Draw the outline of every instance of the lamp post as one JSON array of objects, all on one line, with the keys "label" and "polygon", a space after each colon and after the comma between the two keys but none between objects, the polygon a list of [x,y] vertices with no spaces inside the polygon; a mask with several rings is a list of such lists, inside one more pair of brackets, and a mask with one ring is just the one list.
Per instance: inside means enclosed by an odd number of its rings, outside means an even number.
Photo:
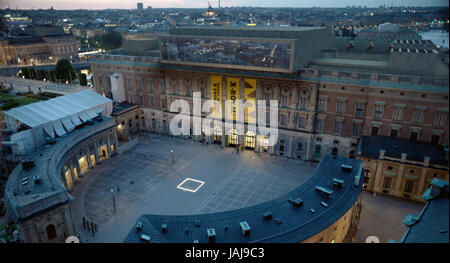
[{"label": "lamp post", "polygon": [[175,162],[173,153],[173,149],[169,152],[171,152],[172,164],[176,163]]},{"label": "lamp post", "polygon": [[114,213],[116,213],[116,206],[115,199],[114,190],[115,189],[111,188],[112,197],[113,199]]}]

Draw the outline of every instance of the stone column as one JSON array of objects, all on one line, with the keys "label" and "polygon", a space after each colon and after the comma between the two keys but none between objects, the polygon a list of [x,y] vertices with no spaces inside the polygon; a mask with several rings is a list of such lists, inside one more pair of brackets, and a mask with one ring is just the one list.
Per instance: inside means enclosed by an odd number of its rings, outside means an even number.
[{"label": "stone column", "polygon": [[402,190],[401,189],[401,185],[403,177],[404,165],[405,164],[401,164],[399,168],[398,172],[396,176],[395,181],[393,195],[400,197],[401,197]]},{"label": "stone column", "polygon": [[100,163],[99,155],[98,150],[98,144],[96,139],[94,142],[94,153],[96,165],[98,163]]},{"label": "stone column", "polygon": [[288,153],[288,158],[291,159],[292,159],[292,154],[293,140],[293,136],[290,136],[289,139],[289,144],[288,148],[289,146]]},{"label": "stone column", "polygon": [[307,140],[307,144],[306,151],[305,159],[309,161],[310,160],[312,160],[311,149],[311,143],[314,138],[314,136],[310,136]]},{"label": "stone column", "polygon": [[117,155],[118,153],[118,149],[119,145],[118,140],[117,130],[114,130],[114,150]]},{"label": "stone column", "polygon": [[91,156],[90,148],[89,150],[89,145],[85,148],[86,150],[85,151],[87,155],[87,159],[88,167],[90,168],[94,167],[93,166],[90,156]]},{"label": "stone column", "polygon": [[226,143],[225,140],[225,127],[223,127],[221,132],[222,132],[221,140],[222,142],[222,147],[223,147],[227,146],[224,144]]},{"label": "stone column", "polygon": [[382,172],[383,162],[381,159],[380,161],[376,161],[376,170],[374,175],[375,177],[374,185],[373,190],[374,192],[378,192],[381,193],[382,191],[382,178],[383,180]]},{"label": "stone column", "polygon": [[424,187],[426,180],[426,176],[427,168],[422,168],[420,176],[418,180],[418,184],[416,192],[416,201],[423,201],[422,197],[423,193],[422,190]]},{"label": "stone column", "polygon": [[63,208],[64,217],[65,225],[66,228],[69,236],[71,235],[76,236],[77,231],[76,226],[74,223],[73,217],[70,205],[67,205],[67,206]]},{"label": "stone column", "polygon": [[255,146],[254,151],[255,153],[259,153],[261,151],[260,146],[260,144],[259,139],[260,141],[259,135],[255,134]]},{"label": "stone column", "polygon": [[107,143],[106,141],[107,148],[106,146],[107,149],[107,152],[108,158],[111,158],[111,147],[110,149],[111,143],[110,137],[108,134],[106,139]]}]

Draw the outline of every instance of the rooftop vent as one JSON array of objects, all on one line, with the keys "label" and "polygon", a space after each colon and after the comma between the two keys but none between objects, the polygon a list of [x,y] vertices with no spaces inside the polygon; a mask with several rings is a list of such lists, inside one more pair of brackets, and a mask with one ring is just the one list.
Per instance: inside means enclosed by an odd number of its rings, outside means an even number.
[{"label": "rooftop vent", "polygon": [[279,226],[282,222],[280,218],[279,218],[275,218],[274,222],[275,221]]},{"label": "rooftop vent", "polygon": [[299,207],[303,205],[303,200],[300,198],[296,198],[294,199],[290,199],[288,200],[290,204],[291,203],[294,207]]},{"label": "rooftop vent", "polygon": [[346,171],[347,172],[352,171],[352,166],[350,165],[343,164],[341,165],[342,171]]},{"label": "rooftop vent", "polygon": [[137,232],[138,231],[142,230],[143,226],[143,224],[140,220],[138,223],[137,221],[136,228]]},{"label": "rooftop vent", "polygon": [[263,214],[263,216],[264,220],[268,220],[272,219],[273,216],[271,212],[267,212]]},{"label": "rooftop vent", "polygon": [[320,206],[324,206],[322,207],[326,208],[328,207],[328,204],[324,202],[319,203],[322,205]]},{"label": "rooftop vent", "polygon": [[213,228],[209,228],[208,230],[207,228],[208,239],[209,243],[215,243],[216,235],[215,229]]},{"label": "rooftop vent", "polygon": [[249,225],[245,220],[244,222],[240,222],[240,227],[244,237],[246,237],[250,236],[250,233],[251,229]]},{"label": "rooftop vent", "polygon": [[165,232],[163,233],[167,232],[167,224],[162,224],[161,228],[162,232]]},{"label": "rooftop vent", "polygon": [[38,184],[40,181],[40,176],[39,175],[35,175],[33,178],[35,184]]},{"label": "rooftop vent", "polygon": [[342,188],[344,181],[340,179],[334,178],[333,179],[333,185],[338,188]]},{"label": "rooftop vent", "polygon": [[140,236],[141,241],[142,240],[148,242],[150,241],[151,237],[143,234]]},{"label": "rooftop vent", "polygon": [[328,198],[331,198],[331,196],[333,193],[333,191],[323,187],[317,186],[316,185],[315,191],[320,193]]}]

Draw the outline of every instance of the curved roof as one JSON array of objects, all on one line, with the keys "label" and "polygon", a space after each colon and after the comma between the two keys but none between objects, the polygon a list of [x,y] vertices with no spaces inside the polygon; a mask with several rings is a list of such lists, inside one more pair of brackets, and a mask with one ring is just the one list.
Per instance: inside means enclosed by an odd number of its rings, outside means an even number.
[{"label": "curved roof", "polygon": [[[143,234],[151,237],[150,242],[161,243],[192,243],[195,239],[202,243],[208,243],[207,229],[214,228],[216,235],[215,242],[224,243],[267,242],[299,242],[319,233],[331,225],[344,215],[354,204],[359,196],[363,180],[359,180],[358,186],[354,185],[355,177],[362,175],[362,161],[355,159],[325,155],[309,180],[292,191],[276,199],[247,208],[210,214],[189,215],[183,216],[147,215],[142,216],[137,220],[143,222],[143,228],[140,232],[133,228],[124,241],[130,243],[141,242],[139,237]],[[330,199],[315,190],[316,185],[334,191]],[[244,237],[240,228],[240,222],[247,222],[251,229],[249,237]],[[302,207],[295,207],[290,201],[300,198],[304,201]],[[333,187],[333,178],[343,180],[342,188]],[[266,211],[272,213],[273,218],[269,220],[264,220],[263,215]],[[351,172],[342,169],[342,165],[352,166]],[[167,231],[163,233],[161,229],[162,224],[167,224]],[[281,224],[276,223],[274,219],[279,219]],[[320,202],[324,202],[329,206],[325,207]],[[314,213],[309,210],[314,209]],[[195,225],[199,222],[199,226]]]}]

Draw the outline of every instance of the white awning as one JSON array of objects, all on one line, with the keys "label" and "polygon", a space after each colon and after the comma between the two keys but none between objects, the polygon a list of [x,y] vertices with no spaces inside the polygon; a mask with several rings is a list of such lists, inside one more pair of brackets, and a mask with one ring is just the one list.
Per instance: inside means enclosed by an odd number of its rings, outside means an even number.
[{"label": "white awning", "polygon": [[[68,120],[72,122],[73,126],[82,124],[75,116],[79,116],[84,121],[96,117],[98,109],[104,109],[107,116],[111,115],[112,107],[112,100],[96,93],[93,91],[88,89],[82,91],[58,97],[45,101],[38,102],[15,108],[4,112],[4,114],[15,120],[32,128],[40,126],[49,123],[54,123],[57,119],[61,125],[62,119],[68,118]],[[66,119],[65,128],[70,129],[72,127]]]}]

